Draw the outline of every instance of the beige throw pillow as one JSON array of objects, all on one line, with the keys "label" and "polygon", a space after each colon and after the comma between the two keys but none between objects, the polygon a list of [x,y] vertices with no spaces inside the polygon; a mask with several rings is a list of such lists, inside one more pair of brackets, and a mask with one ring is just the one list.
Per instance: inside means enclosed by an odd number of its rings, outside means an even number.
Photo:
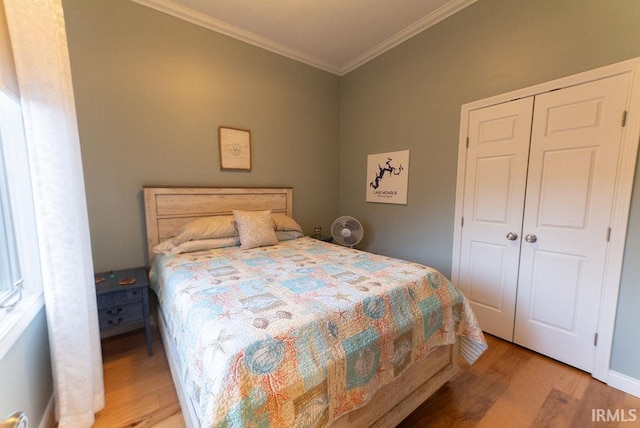
[{"label": "beige throw pillow", "polygon": [[203,217],[185,224],[178,229],[175,235],[175,245],[179,245],[184,242],[197,240],[230,237],[238,235],[235,225],[234,216],[230,215],[225,215],[221,216]]},{"label": "beige throw pillow", "polygon": [[175,246],[175,238],[170,239],[158,245],[153,248],[154,253],[158,254],[173,255],[190,252],[234,246],[238,246],[240,243],[238,236],[229,237],[208,239],[187,241]]},{"label": "beige throw pillow", "polygon": [[244,211],[234,210],[233,213],[240,238],[241,248],[248,249],[277,244],[278,240],[274,230],[274,225],[271,213],[271,210],[257,211]]},{"label": "beige throw pillow", "polygon": [[273,213],[272,216],[276,232],[277,231],[292,231],[303,232],[301,226],[292,218],[284,214],[280,213]]}]

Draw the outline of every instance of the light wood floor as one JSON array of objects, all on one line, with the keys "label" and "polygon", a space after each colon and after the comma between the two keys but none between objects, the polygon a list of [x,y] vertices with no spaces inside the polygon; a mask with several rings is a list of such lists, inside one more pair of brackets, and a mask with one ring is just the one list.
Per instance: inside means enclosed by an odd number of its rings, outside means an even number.
[{"label": "light wood floor", "polygon": [[102,347],[106,406],[96,416],[95,428],[148,427],[161,428],[175,428],[184,427],[181,410],[171,376],[169,367],[157,329],[152,328],[153,346],[153,354],[150,358],[147,353],[145,338],[143,330],[103,340]]},{"label": "light wood floor", "polygon": [[[585,373],[520,347],[487,335],[489,348],[473,366],[464,365],[456,377],[442,388],[402,423],[400,428],[423,427],[640,427],[640,399],[609,387]],[[106,406],[97,416],[95,428],[135,427],[178,428],[185,427],[159,334],[154,331],[153,356],[147,357],[144,335],[141,331],[103,341],[103,351]],[[591,421],[600,408],[627,420],[617,422]],[[631,421],[633,413],[637,416],[637,421]]]}]

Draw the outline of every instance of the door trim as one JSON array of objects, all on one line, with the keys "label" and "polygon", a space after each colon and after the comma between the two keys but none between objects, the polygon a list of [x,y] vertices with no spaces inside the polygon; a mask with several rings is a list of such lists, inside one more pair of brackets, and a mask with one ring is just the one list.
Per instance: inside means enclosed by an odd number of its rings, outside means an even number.
[{"label": "door trim", "polygon": [[592,376],[606,383],[608,380],[619,289],[629,213],[638,149],[638,139],[640,135],[640,57],[514,91],[465,104],[461,107],[454,228],[452,264],[452,280],[454,284],[458,283],[459,276],[466,156],[466,143],[468,131],[468,117],[470,111],[521,98],[533,96],[554,90],[577,85],[621,74],[630,73],[631,81],[627,103],[627,121],[623,131],[612,213],[612,232],[607,251],[598,324],[598,344],[595,353]]}]

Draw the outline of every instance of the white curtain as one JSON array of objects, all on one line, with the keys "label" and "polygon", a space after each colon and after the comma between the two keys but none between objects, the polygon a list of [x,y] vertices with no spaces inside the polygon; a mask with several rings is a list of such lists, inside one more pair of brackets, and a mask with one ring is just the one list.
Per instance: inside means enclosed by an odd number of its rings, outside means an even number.
[{"label": "white curtain", "polygon": [[94,414],[104,406],[104,395],[101,354],[93,276],[93,270],[81,157],[64,18],[61,0],[4,0],[5,9],[14,56],[23,111],[32,178],[45,301],[49,332],[57,418],[61,427],[89,427],[95,422]]}]

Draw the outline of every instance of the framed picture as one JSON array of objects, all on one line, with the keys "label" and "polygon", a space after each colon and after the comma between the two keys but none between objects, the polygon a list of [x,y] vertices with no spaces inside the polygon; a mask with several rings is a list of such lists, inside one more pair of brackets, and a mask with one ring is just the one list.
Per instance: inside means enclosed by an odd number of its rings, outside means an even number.
[{"label": "framed picture", "polygon": [[251,170],[251,136],[249,130],[246,130],[220,126],[219,132],[220,167],[224,170]]},{"label": "framed picture", "polygon": [[367,164],[367,179],[366,202],[372,202],[396,204],[407,204],[409,161],[409,150],[391,152],[368,155]]}]

